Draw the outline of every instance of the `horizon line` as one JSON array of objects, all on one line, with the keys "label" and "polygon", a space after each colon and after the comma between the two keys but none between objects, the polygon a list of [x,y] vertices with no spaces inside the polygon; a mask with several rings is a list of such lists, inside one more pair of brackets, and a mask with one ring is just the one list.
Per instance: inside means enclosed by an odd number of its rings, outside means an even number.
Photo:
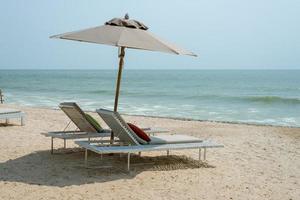
[{"label": "horizon line", "polygon": [[[299,69],[295,68],[203,68],[199,69],[191,68],[123,68],[123,70],[300,70],[300,67]],[[40,71],[46,70],[44,71],[49,70],[53,71],[55,70],[59,71],[60,70],[76,70],[80,71],[87,70],[118,70],[118,68],[88,68],[84,69],[82,68],[51,68],[45,69],[47,68],[5,68],[1,69],[0,67],[0,71],[7,70],[29,70],[27,71],[34,70],[42,70]]]}]

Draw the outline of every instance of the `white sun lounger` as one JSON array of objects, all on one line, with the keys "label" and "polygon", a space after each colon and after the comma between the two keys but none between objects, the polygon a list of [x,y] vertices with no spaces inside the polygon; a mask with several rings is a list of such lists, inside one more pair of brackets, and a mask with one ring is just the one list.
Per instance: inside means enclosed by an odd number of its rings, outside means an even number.
[{"label": "white sun lounger", "polygon": [[104,142],[100,141],[76,141],[75,143],[81,147],[85,148],[85,162],[87,165],[87,151],[89,150],[99,154],[116,153],[128,153],[127,168],[129,172],[130,168],[130,154],[133,153],[147,151],[162,151],[166,150],[169,155],[169,150],[188,149],[199,149],[199,161],[201,161],[201,149],[204,149],[204,161],[206,158],[206,149],[209,148],[223,147],[223,145],[217,143],[212,141],[206,140],[201,140],[195,137],[184,135],[150,136],[151,142],[149,143],[142,141],[135,134],[125,122],[120,115],[116,112],[111,111],[102,109],[96,111],[114,132],[116,137],[120,140],[113,146]]},{"label": "white sun lounger", "polygon": [[85,115],[85,114],[77,104],[73,102],[65,102],[58,105],[61,109],[69,118],[76,126],[78,130],[79,131],[65,131],[68,126],[69,124],[67,126],[64,130],[64,131],[56,131],[44,133],[40,133],[43,135],[47,137],[51,137],[51,154],[53,154],[53,142],[54,138],[61,139],[65,140],[64,141],[64,148],[66,148],[66,140],[72,140],[86,138],[90,139],[91,138],[104,137],[108,137],[111,135],[111,131],[109,130],[104,129],[98,132],[94,126],[88,121]]},{"label": "white sun lounger", "polygon": [[25,115],[25,113],[19,110],[4,108],[0,108],[0,119],[5,119],[7,124],[9,123],[9,119],[18,118],[20,118],[22,127],[24,125],[25,125],[24,121]]}]

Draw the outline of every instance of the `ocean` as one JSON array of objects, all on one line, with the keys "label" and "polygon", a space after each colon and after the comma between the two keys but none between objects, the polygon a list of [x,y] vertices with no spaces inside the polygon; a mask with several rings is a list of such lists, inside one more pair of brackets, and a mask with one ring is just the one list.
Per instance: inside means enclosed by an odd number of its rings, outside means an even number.
[{"label": "ocean", "polygon": [[[119,100],[119,111],[125,114],[144,115],[202,120],[256,124],[300,127],[300,70],[124,70],[121,85],[121,92]],[[97,108],[113,109],[117,71],[113,70],[0,70],[0,87],[4,94],[5,103],[18,105],[57,108],[60,102],[69,101],[76,101],[83,109],[93,111]]]}]

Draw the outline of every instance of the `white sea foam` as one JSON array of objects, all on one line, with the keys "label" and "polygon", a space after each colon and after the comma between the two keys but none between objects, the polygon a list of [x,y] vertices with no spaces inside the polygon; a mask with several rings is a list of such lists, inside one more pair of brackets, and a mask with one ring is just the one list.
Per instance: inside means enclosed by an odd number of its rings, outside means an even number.
[{"label": "white sea foam", "polygon": [[251,113],[258,113],[259,111],[255,108],[248,108],[248,112]]}]

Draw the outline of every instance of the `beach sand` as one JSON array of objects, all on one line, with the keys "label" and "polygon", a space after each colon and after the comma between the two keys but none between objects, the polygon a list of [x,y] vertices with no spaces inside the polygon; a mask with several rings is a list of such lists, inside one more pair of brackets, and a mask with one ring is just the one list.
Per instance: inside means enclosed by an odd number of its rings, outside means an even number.
[{"label": "beach sand", "polygon": [[[142,163],[141,165],[133,165],[130,173],[126,173],[126,156],[104,156],[102,161],[99,154],[89,153],[89,168],[83,167],[84,152],[71,141],[67,143],[68,149],[58,149],[56,154],[50,155],[50,139],[40,134],[42,132],[62,130],[69,121],[62,111],[58,110],[0,105],[0,107],[8,107],[20,109],[26,112],[25,126],[20,126],[19,120],[11,120],[12,125],[0,124],[0,199],[157,199],[295,199],[299,199],[300,195],[300,128],[292,128],[219,123],[211,122],[188,121],[160,118],[132,116],[124,116],[126,120],[141,126],[161,127],[169,130],[173,133],[180,133],[192,135],[204,139],[209,138],[225,145],[225,148],[211,149],[207,150],[207,161],[198,166],[198,150],[171,151],[171,156],[167,157],[165,152],[159,152],[143,153],[141,158],[134,156],[131,163]],[[56,139],[54,148],[62,148],[63,140]],[[102,166],[113,165],[109,169]],[[96,113],[91,114],[100,120]]]}]

